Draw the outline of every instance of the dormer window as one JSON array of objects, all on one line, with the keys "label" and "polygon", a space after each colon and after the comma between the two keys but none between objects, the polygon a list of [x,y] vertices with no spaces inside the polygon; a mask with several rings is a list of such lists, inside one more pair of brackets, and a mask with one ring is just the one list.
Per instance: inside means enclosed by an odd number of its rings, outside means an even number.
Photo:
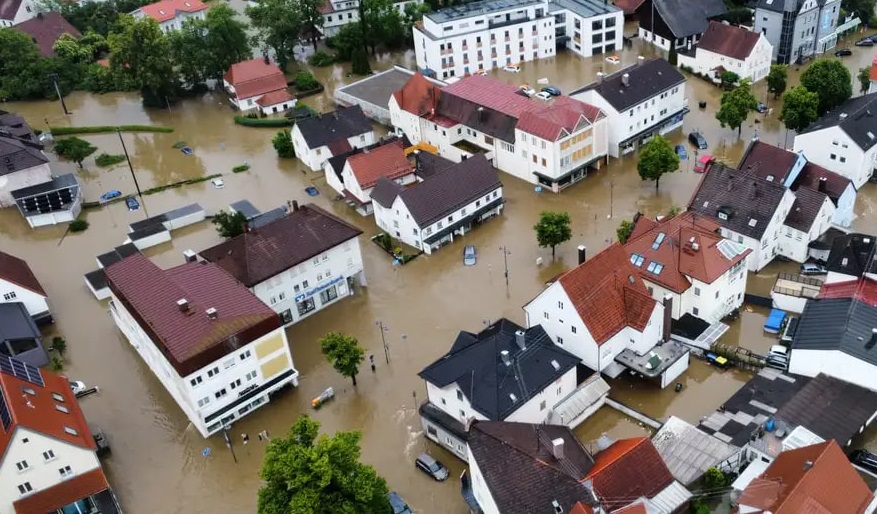
[{"label": "dormer window", "polygon": [[719,211],[721,212],[718,212],[718,218],[722,220],[726,221],[728,220],[728,216],[727,213],[723,212]]}]

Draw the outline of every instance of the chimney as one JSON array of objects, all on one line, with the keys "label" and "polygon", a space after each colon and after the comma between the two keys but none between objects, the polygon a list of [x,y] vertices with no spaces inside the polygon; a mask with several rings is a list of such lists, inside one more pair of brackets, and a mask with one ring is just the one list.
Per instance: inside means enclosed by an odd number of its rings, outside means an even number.
[{"label": "chimney", "polygon": [[216,320],[218,316],[218,312],[217,312],[216,308],[210,307],[212,308],[208,308],[205,312],[209,320]]},{"label": "chimney", "polygon": [[552,453],[556,460],[560,460],[564,458],[564,440],[561,438],[557,438],[552,440]]},{"label": "chimney", "polygon": [[872,328],[872,331],[871,336],[868,342],[866,343],[865,348],[868,350],[872,349],[876,344],[877,346],[877,328]]},{"label": "chimney", "polygon": [[519,330],[515,332],[515,340],[518,347],[522,350],[526,350],[526,334],[523,330]]},{"label": "chimney", "polygon": [[484,121],[485,113],[484,115],[485,112],[483,107],[478,107],[477,112],[478,110],[478,113],[479,121],[483,122]]},{"label": "chimney", "polygon": [[645,57],[641,55],[638,55],[637,58],[637,63],[638,65],[642,65],[645,59]]},{"label": "chimney", "polygon": [[189,249],[188,249],[183,252],[184,260],[184,262],[188,263],[195,262],[197,259],[197,255],[193,250]]},{"label": "chimney", "polygon": [[605,75],[603,72],[599,72],[598,71],[597,76],[598,83],[602,83],[603,79]]},{"label": "chimney", "polygon": [[805,471],[808,470],[810,470],[813,466],[813,462],[808,460],[807,462],[806,460],[803,467]]},{"label": "chimney", "polygon": [[622,82],[623,86],[628,87],[629,85],[629,75],[628,73],[624,73],[622,76]]},{"label": "chimney", "polygon": [[263,60],[266,65],[270,65],[271,64],[270,59],[267,53],[263,54]]},{"label": "chimney", "polygon": [[818,185],[818,191],[822,193],[826,193],[827,187],[827,179],[824,177],[820,177]]},{"label": "chimney", "polygon": [[293,212],[295,212],[299,210],[299,205],[297,201],[293,199],[292,204],[292,208]]},{"label": "chimney", "polygon": [[509,357],[509,352],[506,350],[502,350],[500,353],[502,361],[506,366],[510,366],[511,362],[510,355]]},{"label": "chimney", "polygon": [[[552,505],[555,514],[563,514],[563,508],[562,508],[557,500],[552,500]],[[608,1],[609,0],[604,0],[604,2]]]},{"label": "chimney", "polygon": [[587,250],[585,245],[579,245],[578,248],[578,264],[580,265],[586,262],[586,252]]},{"label": "chimney", "polygon": [[185,313],[189,311],[189,304],[187,300],[188,299],[182,298],[176,301],[177,305],[180,311]]},{"label": "chimney", "polygon": [[664,314],[663,319],[664,324],[662,337],[664,342],[668,342],[671,337],[672,314],[673,308],[673,299],[672,295],[668,294],[663,297]]}]

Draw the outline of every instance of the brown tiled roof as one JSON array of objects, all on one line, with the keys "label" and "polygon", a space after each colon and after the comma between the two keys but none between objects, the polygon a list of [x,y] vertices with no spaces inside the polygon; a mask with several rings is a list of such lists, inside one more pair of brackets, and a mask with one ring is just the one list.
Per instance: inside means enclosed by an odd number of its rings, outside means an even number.
[{"label": "brown tiled roof", "polygon": [[71,36],[78,37],[82,34],[68,22],[60,13],[52,11],[53,12],[39,13],[35,17],[18,24],[12,27],[29,35],[35,41],[39,48],[42,55],[49,57],[54,55],[53,44],[64,34],[70,34]]},{"label": "brown tiled roof", "polygon": [[416,72],[406,83],[402,88],[392,94],[401,109],[418,116],[424,116],[429,114],[435,108],[442,89],[428,80],[421,73]]},{"label": "brown tiled roof", "polygon": [[10,21],[14,19],[22,3],[22,0],[0,0],[0,19],[6,20],[10,20]]},{"label": "brown tiled roof", "polygon": [[237,236],[200,252],[201,257],[222,267],[247,287],[252,287],[298,264],[306,261],[342,243],[360,235],[362,231],[338,217],[312,204],[306,204],[283,217],[264,226]]},{"label": "brown tiled roof", "polygon": [[327,146],[332,156],[337,156],[351,152],[353,148],[345,137],[327,142]]},{"label": "brown tiled roof", "polygon": [[760,38],[760,32],[753,32],[743,28],[724,24],[717,21],[711,21],[698,44],[699,49],[706,50],[738,60],[745,60],[751,53]]},{"label": "brown tiled roof", "polygon": [[102,468],[98,467],[87,472],[78,474],[71,478],[55,485],[14,502],[15,514],[45,514],[49,512],[54,512],[78,500],[101,492],[108,489],[109,485]]},{"label": "brown tiled roof", "polygon": [[264,58],[256,58],[233,64],[224,75],[224,80],[231,84],[235,89],[236,97],[243,99],[280,90],[285,90],[287,86],[286,78],[280,68],[274,64],[266,63]]},{"label": "brown tiled roof", "polygon": [[[0,459],[4,455],[12,435],[19,426],[81,448],[94,450],[96,447],[85,418],[66,378],[47,370],[37,370],[42,379],[43,386],[0,371],[0,395],[3,395],[12,419],[9,429],[5,431],[0,423]],[[55,408],[56,404],[67,408],[68,412],[63,412]],[[35,395],[25,394],[23,388],[27,388],[34,391]],[[54,400],[53,394],[61,395],[63,401]],[[11,357],[0,355],[0,359],[11,359]],[[73,430],[75,433],[68,432],[65,427]]]},{"label": "brown tiled roof", "polygon": [[47,296],[45,291],[30,268],[26,261],[1,251],[0,252],[0,278],[43,296]]},{"label": "brown tiled roof", "polygon": [[295,99],[286,89],[282,89],[269,92],[258,99],[256,102],[259,106],[265,107],[291,101]]},{"label": "brown tiled roof", "polygon": [[643,4],[645,0],[615,0],[614,2],[615,6],[619,8],[623,11],[625,15],[631,15]]},{"label": "brown tiled roof", "polygon": [[837,442],[829,441],[782,452],[761,475],[755,478],[747,487],[738,500],[738,504],[778,514],[824,513],[839,514],[862,514],[873,496],[868,487],[847,459]]},{"label": "brown tiled roof", "polygon": [[795,193],[795,200],[784,222],[785,225],[803,232],[808,232],[814,223],[819,212],[826,200],[830,201],[827,195],[807,188],[799,188]]},{"label": "brown tiled roof", "polygon": [[648,514],[647,508],[644,502],[638,501],[627,506],[611,512],[613,514]]},{"label": "brown tiled roof", "polygon": [[[571,511],[576,503],[590,501],[590,493],[582,483],[595,461],[569,428],[565,426],[491,421],[475,421],[470,427],[468,440],[470,456],[475,459],[499,511],[508,514],[527,514],[553,512],[552,501],[557,501],[565,512]],[[563,460],[559,461],[552,455],[552,443],[554,439],[563,439]]]},{"label": "brown tiled roof", "polygon": [[615,243],[592,258],[561,276],[558,281],[570,299],[598,346],[605,342],[627,325],[639,331],[644,330],[656,305],[629,259],[627,254],[620,244]]},{"label": "brown tiled roof", "polygon": [[674,479],[651,440],[646,437],[619,440],[595,456],[595,464],[586,478],[592,479],[595,492],[610,512],[623,507],[640,497],[652,498],[672,483]]},{"label": "brown tiled roof", "polygon": [[796,190],[803,187],[811,190],[818,191],[820,186],[820,180],[824,178],[824,183],[825,193],[836,203],[852,182],[847,178],[837,173],[828,170],[823,167],[809,161],[804,167],[798,177],[792,185],[792,189]]},{"label": "brown tiled roof", "polygon": [[413,173],[413,168],[405,154],[402,141],[397,139],[392,143],[348,157],[347,162],[361,189],[365,190],[373,187],[379,178],[384,177],[394,180]]},{"label": "brown tiled roof", "polygon": [[[659,284],[677,293],[682,293],[691,286],[688,276],[708,284],[712,283],[740,261],[744,260],[751,250],[747,249],[731,259],[726,258],[717,245],[724,239],[717,233],[719,225],[710,219],[688,212],[672,218],[666,218],[657,223],[642,217],[635,224],[636,238],[631,236],[623,247],[629,255],[639,254],[645,257],[640,266],[634,266],[644,280]],[[648,271],[652,261],[663,265],[663,269],[658,274]],[[640,223],[650,227],[647,231],[636,231]],[[692,237],[697,245],[697,251],[691,243]]]},{"label": "brown tiled roof", "polygon": [[[161,269],[139,252],[105,268],[110,290],[144,330],[180,375],[184,377],[280,327],[280,317],[232,276],[216,264],[205,262],[192,262],[166,270]],[[217,319],[209,319],[205,311],[211,308],[217,309]],[[188,300],[188,311],[183,311],[176,302],[182,299]]]}]

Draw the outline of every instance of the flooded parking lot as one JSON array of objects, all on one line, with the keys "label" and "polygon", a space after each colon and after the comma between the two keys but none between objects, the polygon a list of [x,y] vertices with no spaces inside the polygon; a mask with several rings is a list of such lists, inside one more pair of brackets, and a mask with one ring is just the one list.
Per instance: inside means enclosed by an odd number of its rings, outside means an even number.
[{"label": "flooded parking lot", "polygon": [[[507,204],[505,214],[431,256],[426,255],[395,269],[384,252],[364,239],[362,249],[369,286],[356,295],[289,328],[288,334],[301,385],[233,426],[235,443],[243,432],[251,435],[250,445],[235,444],[236,464],[220,438],[203,440],[112,324],[106,305],[93,299],[81,277],[96,267],[94,256],[124,241],[128,223],[144,218],[145,211],[129,212],[122,203],[87,212],[90,229],[64,237],[64,226],[31,230],[13,208],[0,211],[1,248],[27,260],[48,292],[57,322],[53,329],[68,339],[69,355],[65,374],[101,388],[101,394],[81,400],[89,421],[106,432],[115,451],[106,466],[125,510],[133,513],[254,512],[264,445],[253,436],[262,430],[279,435],[302,413],[312,413],[326,431],[362,429],[363,460],[373,465],[418,513],[466,513],[455,479],[439,484],[414,471],[413,458],[423,450],[437,455],[458,476],[464,464],[423,439],[415,406],[425,399],[425,387],[415,373],[447,350],[459,330],[476,331],[499,316],[523,322],[521,306],[538,293],[549,279],[576,263],[576,245],[586,244],[591,255],[613,242],[618,222],[639,212],[655,215],[686,204],[699,178],[686,162],[678,172],[662,178],[660,192],[637,176],[634,154],[611,163],[561,194],[536,193],[530,185],[502,173]],[[1,104],[0,108],[21,113],[34,127],[149,123],[175,127],[174,134],[124,134],[141,189],[215,173],[223,174],[225,189],[214,189],[207,181],[143,197],[151,215],[197,201],[211,213],[245,198],[264,211],[292,200],[313,201],[363,228],[366,237],[377,233],[372,218],[362,218],[341,202],[334,202],[321,174],[307,172],[297,160],[278,160],[270,142],[275,130],[236,126],[224,96],[212,94],[182,102],[168,110],[144,111],[136,94],[114,94],[98,96],[75,93],[66,102],[73,114],[65,119],[57,103]],[[694,358],[681,380],[683,391],[662,390],[623,377],[612,382],[613,396],[657,419],[674,413],[692,423],[711,412],[749,377],[742,371],[717,371]],[[694,77],[688,82],[689,113],[682,130],[671,134],[673,144],[683,143],[688,130],[702,130],[716,155],[735,163],[757,128],[760,139],[776,144],[785,134],[774,112],[746,123],[742,136],[719,128],[713,117],[719,91]],[[535,82],[544,76],[566,92],[591,81],[599,70],[609,71],[605,61],[562,54],[555,58],[522,65],[522,74],[492,72],[507,82]],[[378,360],[377,372],[364,371],[355,390],[325,362],[316,342],[329,329],[351,333]],[[205,222],[173,233],[173,241],[146,251],[162,268],[182,263],[184,249],[204,249],[220,240],[210,223]],[[559,247],[554,263],[549,250],[537,248],[532,227],[542,210],[566,210],[572,215],[573,240]],[[111,189],[134,193],[132,177],[123,164],[107,171],[86,160],[86,170],[78,172],[88,201]],[[606,407],[576,430],[586,442],[606,433],[622,438],[646,433],[645,428]],[[723,341],[763,352],[774,340],[762,333],[766,309],[747,309]],[[323,111],[332,110],[331,91],[350,80],[343,65],[314,70],[328,92],[304,102]],[[860,193],[853,228],[872,231],[877,188],[869,183]],[[783,265],[776,264],[749,278],[751,286],[764,295]],[[329,385],[336,389],[337,399],[315,413],[308,401]],[[117,135],[88,136],[104,153],[122,153]],[[870,62],[875,50],[856,48],[847,63],[853,71]],[[375,69],[397,64],[413,66],[412,53],[382,56]],[[465,267],[460,263],[463,244],[475,244],[479,250],[478,266]],[[390,364],[386,364],[377,320],[385,323]],[[622,55],[623,65],[648,52],[635,47]],[[502,246],[508,248],[509,286],[505,283]],[[186,156],[173,146],[183,140],[195,153]],[[246,162],[252,167],[247,173],[231,174],[232,167]],[[54,163],[56,173],[75,171],[71,163]],[[303,189],[314,184],[323,194],[309,199]],[[696,108],[700,99],[709,102],[706,111]]]}]

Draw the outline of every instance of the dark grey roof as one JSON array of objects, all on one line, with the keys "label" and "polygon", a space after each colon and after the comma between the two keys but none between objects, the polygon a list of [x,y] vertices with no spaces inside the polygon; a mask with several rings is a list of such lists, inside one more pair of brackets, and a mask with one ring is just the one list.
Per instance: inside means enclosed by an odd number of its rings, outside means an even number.
[{"label": "dark grey roof", "polygon": [[108,287],[108,283],[104,269],[99,269],[85,274],[85,279],[91,286],[95,291]]},{"label": "dark grey roof", "polygon": [[60,190],[74,188],[79,188],[79,183],[74,173],[51,177],[53,178],[46,182],[26,187],[11,191],[12,197],[16,200],[20,200],[34,196],[43,195]]},{"label": "dark grey roof", "polygon": [[402,191],[404,191],[405,187],[392,180],[391,180],[384,176],[378,177],[378,180],[370,195],[371,199],[378,204],[385,208],[390,208],[395,200]]},{"label": "dark grey roof", "polygon": [[[664,59],[656,58],[637,65],[630,66],[604,78],[599,82],[595,82],[570,93],[574,95],[593,89],[620,113],[668,89],[685,82],[685,78],[676,68]],[[628,77],[628,86],[623,86],[623,77],[626,73]]]},{"label": "dark grey roof", "polygon": [[[768,10],[774,12],[781,13],[785,11],[789,11],[798,12],[805,0],[757,0],[755,7],[758,9]],[[821,6],[825,0],[819,0],[818,2]]]},{"label": "dark grey roof", "polygon": [[482,154],[477,154],[422,182],[415,184],[399,193],[403,201],[417,224],[421,227],[425,227],[496,189],[502,187],[496,171]]},{"label": "dark grey roof", "polygon": [[[720,163],[712,163],[704,175],[687,209],[707,216],[729,230],[760,240],[780,204],[786,189],[780,184],[727,167]],[[719,218],[721,212],[726,219]]]},{"label": "dark grey roof", "polygon": [[436,106],[436,113],[478,131],[500,139],[511,144],[515,143],[515,128],[517,124],[517,118],[447,92],[443,91]]},{"label": "dark grey roof", "polygon": [[373,128],[371,122],[364,114],[360,106],[356,105],[346,108],[340,108],[333,112],[323,114],[302,120],[298,122],[298,127],[309,148],[313,149],[327,145],[332,142],[371,132]]},{"label": "dark grey roof", "polygon": [[799,188],[795,193],[795,199],[792,206],[785,219],[784,224],[790,227],[806,233],[810,230],[821,208],[826,200],[830,201],[830,199],[826,194],[806,188]]},{"label": "dark grey roof", "polygon": [[426,401],[420,405],[419,412],[421,416],[437,424],[462,441],[468,441],[468,435],[466,428],[460,421],[430,402]]},{"label": "dark grey roof", "polygon": [[815,350],[838,350],[870,364],[877,365],[877,345],[868,344],[872,337],[872,329],[877,328],[877,308],[858,300],[850,298],[830,298],[808,301],[801,315],[792,345],[792,349]]},{"label": "dark grey roof", "polygon": [[861,149],[867,150],[877,143],[877,102],[877,92],[850,99],[824,115],[801,132],[802,135],[835,126],[839,126]]},{"label": "dark grey roof", "polygon": [[11,135],[0,133],[0,176],[20,171],[47,163],[49,159],[41,152],[41,145]]},{"label": "dark grey roof", "polygon": [[859,277],[866,273],[877,273],[877,236],[855,233],[841,236],[834,239],[827,262],[828,271]]},{"label": "dark grey roof", "polygon": [[[371,150],[387,144],[393,143],[399,139],[399,135],[391,134],[382,138],[374,144],[359,148],[355,148],[351,151],[334,156],[328,159],[328,163],[340,180],[343,169],[346,162],[349,157],[362,153],[367,150]],[[404,148],[411,146],[409,139],[404,134],[401,138]]]},{"label": "dark grey roof", "polygon": [[414,160],[415,166],[415,175],[420,179],[424,180],[446,170],[455,164],[453,161],[431,153],[423,151],[416,155]]},{"label": "dark grey roof", "polygon": [[815,250],[830,251],[835,240],[846,236],[847,234],[841,230],[833,227],[830,227],[821,235],[816,239],[812,241],[808,244],[808,247]]},{"label": "dark grey roof", "polygon": [[727,9],[722,0],[653,0],[656,15],[661,17],[671,31],[677,38],[681,38],[697,34],[702,34],[706,29],[710,20],[726,13]]},{"label": "dark grey roof", "polygon": [[143,228],[132,231],[127,234],[128,238],[129,238],[133,241],[138,241],[146,238],[152,236],[162,233],[162,232],[169,233],[169,230],[159,223],[154,225],[150,225]]},{"label": "dark grey roof", "polygon": [[260,215],[261,211],[254,206],[250,201],[246,200],[241,200],[231,203],[229,206],[230,209],[243,214],[248,221]]},{"label": "dark grey roof", "polygon": [[23,303],[19,302],[9,302],[5,303],[0,303],[0,342],[21,339],[41,339],[41,333]]},{"label": "dark grey roof", "polygon": [[26,141],[42,146],[31,128],[27,123],[24,118],[14,113],[0,110],[0,135],[7,135],[14,136]]},{"label": "dark grey roof", "polygon": [[[594,466],[594,459],[570,429],[562,426],[488,421],[476,421],[470,427],[468,444],[471,458],[475,460],[499,512],[510,514],[553,514],[557,512],[551,503],[556,501],[564,512],[570,512],[578,501],[591,505],[596,501],[593,494],[585,484],[587,476]],[[555,438],[563,441],[563,458],[557,459],[552,453],[552,442]]]},{"label": "dark grey roof", "polygon": [[335,92],[343,92],[360,101],[372,104],[382,109],[387,109],[390,98],[394,92],[402,88],[415,72],[397,66],[390,69],[367,77],[348,85],[338,88]]},{"label": "dark grey roof", "polygon": [[97,259],[101,266],[105,268],[114,263],[120,261],[126,257],[141,252],[133,243],[129,243],[117,247],[107,253],[97,256]]},{"label": "dark grey roof", "polygon": [[[540,325],[525,329],[504,318],[477,334],[464,331],[460,332],[448,353],[419,372],[420,377],[440,388],[456,384],[469,401],[473,408],[487,418],[493,420],[502,420],[567,372],[575,367],[579,359],[565,350],[555,345]],[[523,351],[516,342],[517,331],[524,331],[526,344]],[[512,365],[503,364],[501,351],[508,351]]]},{"label": "dark grey roof", "polygon": [[285,207],[279,207],[260,214],[249,221],[251,229],[257,229],[263,227],[268,224],[281,218],[288,214],[288,209]]}]

